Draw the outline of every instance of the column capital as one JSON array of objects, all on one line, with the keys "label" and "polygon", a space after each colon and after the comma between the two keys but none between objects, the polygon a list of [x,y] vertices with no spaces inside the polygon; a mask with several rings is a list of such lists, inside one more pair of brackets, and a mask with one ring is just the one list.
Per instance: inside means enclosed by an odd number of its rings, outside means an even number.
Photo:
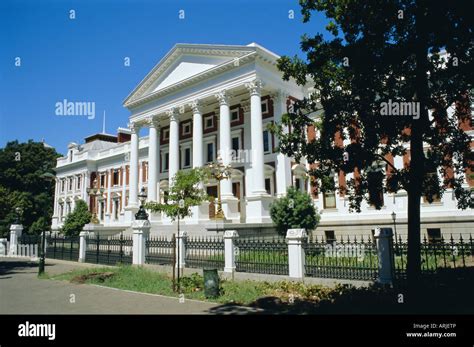
[{"label": "column capital", "polygon": [[177,108],[171,108],[166,111],[166,115],[169,117],[170,121],[177,121],[178,119],[178,113],[176,109]]},{"label": "column capital", "polygon": [[261,79],[256,79],[250,82],[246,83],[245,82],[245,87],[249,90],[251,95],[260,95],[261,89],[263,88],[264,84]]},{"label": "column capital", "polygon": [[160,126],[160,122],[158,117],[156,116],[151,116],[147,121],[147,123],[150,128],[154,128],[158,130],[159,132]]},{"label": "column capital", "polygon": [[130,129],[132,134],[138,134],[141,127],[142,126],[138,123],[134,122],[130,122],[128,125],[129,129]]},{"label": "column capital", "polygon": [[215,94],[215,97],[218,99],[220,107],[221,106],[228,105],[228,102],[231,95],[230,94],[227,90],[224,89]]},{"label": "column capital", "polygon": [[243,102],[242,101],[241,106],[244,111],[245,112],[249,112],[250,110],[250,103],[248,100]]},{"label": "column capital", "polygon": [[285,101],[290,95],[287,91],[282,89],[279,89],[274,91],[269,94],[271,99],[275,101]]},{"label": "column capital", "polygon": [[193,114],[200,113],[202,112],[201,107],[202,106],[200,101],[197,99],[195,100],[194,100],[189,103],[189,107],[191,107]]}]

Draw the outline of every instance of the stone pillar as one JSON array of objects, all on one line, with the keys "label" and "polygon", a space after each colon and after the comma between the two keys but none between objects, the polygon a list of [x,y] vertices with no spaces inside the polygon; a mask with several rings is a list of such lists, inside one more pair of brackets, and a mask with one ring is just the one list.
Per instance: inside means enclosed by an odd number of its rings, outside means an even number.
[{"label": "stone pillar", "polygon": [[384,284],[388,284],[392,283],[393,279],[394,266],[393,259],[393,235],[392,228],[375,228],[374,238],[376,239],[376,243],[378,258],[378,275],[377,282]]},{"label": "stone pillar", "polygon": [[18,241],[22,234],[23,226],[20,224],[12,224],[10,228],[10,240],[9,255],[17,255],[18,245]]},{"label": "stone pillar", "polygon": [[89,232],[87,231],[81,231],[79,235],[80,240],[79,241],[79,257],[78,261],[81,262],[85,262],[86,257],[87,243],[87,238],[89,234]]},{"label": "stone pillar", "polygon": [[149,162],[148,183],[148,201],[158,201],[158,192],[157,187],[158,183],[159,151],[159,131],[160,131],[158,119],[152,118],[150,122],[149,135],[148,164]]},{"label": "stone pillar", "polygon": [[186,251],[185,244],[187,237],[187,232],[185,231],[181,231],[177,234],[176,239],[176,251],[175,249],[176,255],[176,268],[180,268],[181,269],[185,267],[185,259]]},{"label": "stone pillar", "polygon": [[170,121],[170,128],[169,132],[170,136],[169,143],[169,182],[170,188],[173,183],[173,179],[176,173],[178,172],[179,168],[179,132],[178,115],[175,109],[171,109],[167,111]]},{"label": "stone pillar", "polygon": [[131,143],[130,166],[129,193],[128,208],[133,210],[134,209],[138,210],[138,192],[139,170],[139,131],[140,129],[138,124],[134,123],[130,126],[131,130]]},{"label": "stone pillar", "polygon": [[303,279],[305,274],[305,255],[303,247],[303,242],[307,237],[305,229],[289,229],[286,236],[288,247],[289,274],[289,277],[297,279]]},{"label": "stone pillar", "polygon": [[235,257],[238,250],[235,246],[235,241],[238,237],[238,234],[236,230],[226,230],[224,234],[224,247],[225,263],[224,272],[232,273],[235,272],[236,267],[235,262]]},{"label": "stone pillar", "polygon": [[146,241],[148,237],[151,226],[150,222],[147,220],[134,220],[132,224],[133,234],[133,265],[141,265],[145,264],[146,246]]},{"label": "stone pillar", "polygon": [[106,210],[106,221],[109,222],[112,220],[111,211],[111,205],[112,189],[112,185],[113,169],[109,169],[107,173],[108,174],[107,187],[107,191]]},{"label": "stone pillar", "polygon": [[89,186],[89,181],[90,175],[89,177],[89,172],[85,172],[83,175],[82,190],[82,199],[89,205],[88,199],[87,196],[87,189]]}]

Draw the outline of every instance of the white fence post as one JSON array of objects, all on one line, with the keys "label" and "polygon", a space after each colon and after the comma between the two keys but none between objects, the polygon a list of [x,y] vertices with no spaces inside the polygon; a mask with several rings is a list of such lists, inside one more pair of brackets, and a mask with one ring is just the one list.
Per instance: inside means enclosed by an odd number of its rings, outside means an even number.
[{"label": "white fence post", "polygon": [[226,230],[224,234],[224,253],[225,261],[224,272],[233,273],[236,268],[235,261],[235,257],[238,250],[235,246],[235,239],[238,238],[238,234],[236,230]]},{"label": "white fence post", "polygon": [[146,239],[148,238],[151,225],[148,220],[136,220],[132,223],[133,235],[133,257],[132,257],[134,265],[141,265],[145,264],[146,246]]},{"label": "white fence post", "polygon": [[393,279],[393,258],[392,254],[393,250],[393,242],[392,238],[393,234],[391,228],[376,228],[374,235],[376,242],[378,257],[378,277],[377,282],[384,284],[388,284],[392,283]]},{"label": "white fence post", "polygon": [[297,279],[303,279],[305,274],[305,257],[304,250],[302,246],[303,240],[307,238],[307,235],[305,229],[289,229],[286,236],[288,247],[289,274],[289,277]]},{"label": "white fence post", "polygon": [[87,243],[87,239],[89,235],[89,232],[87,231],[81,231],[79,235],[79,257],[78,261],[81,262],[85,262],[86,257]]},{"label": "white fence post", "polygon": [[185,267],[186,249],[185,244],[187,237],[187,232],[185,231],[179,231],[179,232],[176,237],[176,251],[175,249],[176,255],[176,268],[178,268],[178,264],[179,264],[179,268],[182,269]]},{"label": "white fence post", "polygon": [[24,227],[20,224],[12,224],[10,228],[10,238],[9,255],[13,256],[17,255],[18,247],[18,238],[21,237],[23,228]]}]

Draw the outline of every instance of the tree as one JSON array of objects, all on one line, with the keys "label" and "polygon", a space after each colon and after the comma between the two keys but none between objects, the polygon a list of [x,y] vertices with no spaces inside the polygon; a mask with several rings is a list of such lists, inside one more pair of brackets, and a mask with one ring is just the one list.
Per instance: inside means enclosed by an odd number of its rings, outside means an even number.
[{"label": "tree", "polygon": [[[468,91],[472,90],[474,82],[474,33],[469,3],[464,1],[408,0],[357,1],[353,0],[301,0],[303,21],[308,23],[314,11],[324,12],[329,22],[326,28],[330,34],[327,40],[320,32],[313,37],[303,36],[301,46],[306,55],[306,59],[282,57],[277,64],[285,79],[294,78],[300,86],[310,82],[315,90],[311,95],[295,103],[293,110],[281,120],[284,126],[291,125],[291,133],[285,133],[281,125],[273,129],[281,139],[280,151],[298,159],[304,156],[314,164],[310,174],[316,179],[340,172],[354,174],[354,178],[348,181],[346,186],[336,187],[342,192],[349,195],[351,210],[360,211],[360,204],[364,199],[379,209],[382,202],[380,198],[382,192],[395,192],[402,189],[408,193],[408,255],[407,274],[410,282],[415,282],[421,274],[420,241],[420,200],[423,195],[430,201],[439,196],[448,188],[452,188],[459,208],[474,208],[471,191],[463,186],[466,171],[473,170],[474,160],[469,137],[462,129],[472,125]],[[409,115],[389,116],[383,115],[386,104],[415,107]],[[407,154],[411,156],[409,164],[400,170],[396,168],[390,158]],[[314,126],[321,132],[319,137],[307,143],[305,130],[307,126]],[[323,181],[322,190],[335,188],[333,179],[329,186]],[[450,107],[455,104],[455,114],[449,117]],[[380,164],[387,165],[381,175]],[[350,140],[347,145],[342,144],[344,139]],[[409,142],[409,151],[403,146]],[[424,143],[429,146],[425,154]]]},{"label": "tree", "polygon": [[150,210],[153,212],[164,212],[173,221],[178,220],[178,229],[179,227],[179,220],[189,216],[191,216],[191,207],[200,205],[203,201],[207,200],[207,196],[200,184],[203,181],[207,178],[207,172],[203,169],[196,168],[185,171],[178,171],[172,179],[172,182],[167,199],[164,203],[154,202],[149,202],[145,204],[145,208]]},{"label": "tree", "polygon": [[77,200],[73,212],[67,215],[64,224],[61,229],[61,232],[67,236],[78,236],[83,229],[83,227],[91,221],[92,216],[89,210],[87,203],[83,200]]},{"label": "tree", "polygon": [[15,207],[21,207],[23,212],[20,220],[28,233],[37,233],[49,228],[53,212],[54,190],[54,182],[48,182],[42,176],[45,172],[50,172],[56,167],[56,159],[60,156],[52,147],[47,147],[41,142],[34,142],[30,140],[24,144],[17,141],[8,142],[6,146],[0,149],[0,235],[8,234],[10,225],[15,219]]},{"label": "tree", "polygon": [[293,228],[303,228],[307,230],[313,230],[317,225],[319,223],[320,217],[312,202],[310,195],[299,190],[293,187],[289,187],[286,195],[273,202],[270,207],[270,212],[272,220],[276,226],[278,234],[286,235],[287,230]]}]

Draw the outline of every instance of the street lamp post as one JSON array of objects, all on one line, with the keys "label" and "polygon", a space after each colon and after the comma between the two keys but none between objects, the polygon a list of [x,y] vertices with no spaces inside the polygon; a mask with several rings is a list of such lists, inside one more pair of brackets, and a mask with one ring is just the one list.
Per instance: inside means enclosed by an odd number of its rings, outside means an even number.
[{"label": "street lamp post", "polygon": [[[45,267],[45,253],[46,235],[46,231],[43,231],[42,236],[41,248],[40,259],[39,264],[38,275],[42,275],[44,273]],[[47,172],[40,176],[47,182],[47,186],[49,189],[49,184],[55,179],[55,175],[49,172]]]},{"label": "street lamp post", "polygon": [[91,223],[94,224],[99,224],[99,220],[97,214],[97,202],[96,197],[103,194],[104,190],[103,188],[99,188],[98,185],[98,181],[96,177],[93,182],[93,187],[91,188],[87,188],[87,193],[94,198],[94,208],[93,215],[91,219]]},{"label": "street lamp post", "polygon": [[393,221],[394,227],[395,241],[397,238],[396,223],[396,213],[393,211],[391,215]]},{"label": "street lamp post", "polygon": [[226,179],[230,179],[231,175],[231,169],[232,169],[231,165],[223,165],[221,157],[217,157],[217,162],[214,162],[207,165],[209,169],[212,177],[217,180],[217,205],[216,212],[214,218],[217,220],[224,220],[225,216],[222,207],[221,196],[220,185],[220,181]]}]

